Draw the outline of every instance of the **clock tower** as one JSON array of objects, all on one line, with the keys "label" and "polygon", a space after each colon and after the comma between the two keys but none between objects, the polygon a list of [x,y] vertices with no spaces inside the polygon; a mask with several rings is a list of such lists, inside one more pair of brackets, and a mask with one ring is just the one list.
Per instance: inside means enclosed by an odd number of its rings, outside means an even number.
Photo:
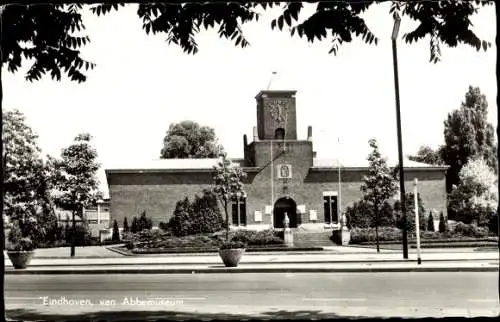
[{"label": "clock tower", "polygon": [[256,97],[257,105],[257,124],[258,140],[297,140],[296,119],[296,104],[295,97],[296,91],[266,90],[264,91],[260,91]]}]

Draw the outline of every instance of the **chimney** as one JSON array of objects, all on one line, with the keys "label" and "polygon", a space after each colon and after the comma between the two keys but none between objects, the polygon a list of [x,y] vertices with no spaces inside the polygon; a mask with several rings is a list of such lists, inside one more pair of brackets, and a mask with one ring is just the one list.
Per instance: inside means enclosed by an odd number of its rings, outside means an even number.
[{"label": "chimney", "polygon": [[248,144],[247,140],[247,136],[245,133],[243,136],[243,144],[244,148],[246,148]]},{"label": "chimney", "polygon": [[257,127],[253,127],[253,140],[254,142],[259,140],[258,137]]},{"label": "chimney", "polygon": [[308,126],[307,140],[310,141],[312,141],[312,126]]}]

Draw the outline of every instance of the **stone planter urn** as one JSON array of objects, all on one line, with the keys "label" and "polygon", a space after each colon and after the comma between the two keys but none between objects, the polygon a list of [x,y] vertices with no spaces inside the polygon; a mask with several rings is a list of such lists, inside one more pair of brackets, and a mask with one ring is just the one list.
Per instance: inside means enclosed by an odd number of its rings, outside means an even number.
[{"label": "stone planter urn", "polygon": [[245,248],[225,248],[223,249],[219,249],[219,254],[224,263],[226,267],[237,267],[239,262],[240,261],[242,256],[245,251]]},{"label": "stone planter urn", "polygon": [[29,264],[35,253],[34,249],[33,251],[7,251],[7,254],[15,269],[22,269],[26,268]]}]

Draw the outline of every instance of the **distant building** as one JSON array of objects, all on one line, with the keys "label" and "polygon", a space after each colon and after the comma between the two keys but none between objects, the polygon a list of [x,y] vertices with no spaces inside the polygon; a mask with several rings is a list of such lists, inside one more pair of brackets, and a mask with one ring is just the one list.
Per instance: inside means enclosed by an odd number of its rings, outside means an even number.
[{"label": "distant building", "polygon": [[[101,235],[108,235],[108,229],[111,225],[110,220],[110,199],[105,199],[103,200],[99,200],[96,207],[86,208],[84,210],[84,218],[88,225],[88,227],[92,237],[98,238],[101,231]],[[56,209],[55,213],[58,219],[59,223],[64,224],[68,221],[71,226],[72,220],[72,215],[71,211]],[[75,221],[78,225],[82,220],[79,216],[75,216]]]},{"label": "distant building", "polygon": [[[246,198],[233,202],[230,207],[232,228],[261,229],[282,228],[285,214],[289,217],[290,227],[302,230],[319,231],[339,226],[339,214],[355,201],[363,197],[360,188],[363,176],[368,173],[368,160],[358,164],[341,165],[335,160],[318,159],[313,149],[312,127],[308,127],[306,139],[298,140],[295,91],[264,90],[256,96],[257,125],[254,129],[253,141],[248,143],[246,135],[243,136],[244,159],[231,159],[248,174],[245,184]],[[193,197],[204,189],[213,187],[212,175],[217,159],[161,159],[140,165],[106,169],[106,173],[110,196],[110,222],[116,219],[121,227],[126,216],[131,224],[132,216],[138,216],[143,210],[153,221],[156,227],[161,221],[167,222],[172,215],[176,202],[186,197]],[[412,191],[414,178],[418,178],[421,197],[428,209],[446,212],[445,173],[448,167],[428,165],[405,160],[406,191]]]}]

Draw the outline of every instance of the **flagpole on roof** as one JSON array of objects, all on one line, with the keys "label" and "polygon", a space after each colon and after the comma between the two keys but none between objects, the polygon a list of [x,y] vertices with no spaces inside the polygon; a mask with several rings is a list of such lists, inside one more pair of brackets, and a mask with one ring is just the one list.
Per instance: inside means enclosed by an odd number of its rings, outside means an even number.
[{"label": "flagpole on roof", "polygon": [[273,71],[271,77],[267,86],[267,90],[270,90],[271,85],[275,77],[276,74],[277,76],[277,72]]}]

